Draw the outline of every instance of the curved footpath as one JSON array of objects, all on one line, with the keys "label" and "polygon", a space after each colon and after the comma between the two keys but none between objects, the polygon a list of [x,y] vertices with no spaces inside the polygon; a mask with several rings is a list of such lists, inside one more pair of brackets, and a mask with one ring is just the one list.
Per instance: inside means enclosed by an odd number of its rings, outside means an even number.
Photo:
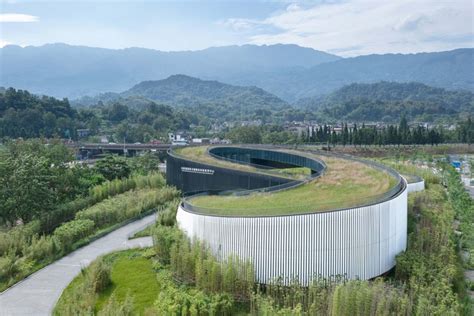
[{"label": "curved footpath", "polygon": [[37,316],[50,315],[57,301],[66,287],[80,272],[82,268],[88,266],[93,260],[102,255],[108,253],[118,250],[140,247],[147,247],[152,245],[152,241],[151,237],[146,237],[129,240],[128,238],[136,232],[155,222],[157,214],[153,214],[124,226],[89,244],[75,251],[55,262],[36,272],[25,279],[0,294],[0,316],[21,315],[33,315]]}]

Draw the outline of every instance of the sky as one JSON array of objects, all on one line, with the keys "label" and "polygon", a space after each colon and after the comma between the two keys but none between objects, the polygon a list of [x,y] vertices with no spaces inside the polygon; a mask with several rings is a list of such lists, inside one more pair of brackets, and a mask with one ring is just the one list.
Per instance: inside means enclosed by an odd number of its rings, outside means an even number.
[{"label": "sky", "polygon": [[287,1],[250,0],[232,1],[136,1],[86,0],[82,1],[62,0],[49,1],[33,0],[0,0],[0,47],[7,45],[34,46],[60,42],[75,45],[109,48],[141,47],[168,51],[197,50],[215,46],[254,44],[296,44],[346,57],[371,54],[428,52],[449,50],[462,47],[474,47],[474,0],[429,1],[425,0],[381,0]]}]

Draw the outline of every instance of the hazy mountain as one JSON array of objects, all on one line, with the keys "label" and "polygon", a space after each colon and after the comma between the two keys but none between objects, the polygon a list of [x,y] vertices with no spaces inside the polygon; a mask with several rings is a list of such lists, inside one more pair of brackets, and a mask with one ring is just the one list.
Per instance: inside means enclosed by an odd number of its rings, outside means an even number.
[{"label": "hazy mountain", "polygon": [[165,52],[150,49],[134,48],[116,50],[59,44],[52,44],[38,47],[7,46],[0,49],[0,85],[26,89],[32,92],[72,98],[106,92],[120,92],[142,81],[163,79],[175,74],[184,74],[204,79],[213,80],[235,85],[260,87],[287,101],[293,102],[301,98],[329,93],[343,86],[354,82],[367,83],[382,81],[410,82],[415,81],[442,88],[474,90],[474,49],[463,49],[434,53],[369,55],[342,59],[337,56],[314,50],[293,45],[281,45],[259,46],[251,45],[211,48],[199,51]]},{"label": "hazy mountain", "polygon": [[302,99],[296,103],[296,107],[317,112],[319,116],[328,120],[371,121],[398,121],[399,117],[404,114],[411,120],[428,121],[443,120],[448,121],[474,114],[474,93],[467,91],[450,91],[445,89],[432,87],[419,83],[413,83],[380,82],[371,84],[353,84],[345,86],[325,96],[320,96]]},{"label": "hazy mountain", "polygon": [[[285,90],[288,95],[298,98],[313,96],[328,93],[345,85],[356,82],[361,83],[371,83],[379,81],[414,82],[420,82],[428,85],[450,89],[463,89],[474,91],[474,49],[458,49],[452,51],[433,53],[424,53],[404,55],[400,54],[370,55],[344,59],[329,63],[321,64],[301,73],[297,76],[291,78],[289,85],[285,86]],[[268,92],[273,90],[267,88]]]},{"label": "hazy mountain", "polygon": [[248,81],[244,78],[266,77],[266,74],[279,70],[314,66],[321,63],[341,59],[337,56],[294,45],[280,45],[260,46],[250,45],[210,48],[198,51],[168,52],[139,48],[117,50],[58,44],[49,44],[38,47],[7,46],[0,49],[0,65],[2,70],[0,85],[26,89],[36,93],[65,97],[76,97],[110,91],[115,92],[122,91],[141,81],[162,79],[174,74],[181,73],[206,79],[211,79],[243,84]]}]

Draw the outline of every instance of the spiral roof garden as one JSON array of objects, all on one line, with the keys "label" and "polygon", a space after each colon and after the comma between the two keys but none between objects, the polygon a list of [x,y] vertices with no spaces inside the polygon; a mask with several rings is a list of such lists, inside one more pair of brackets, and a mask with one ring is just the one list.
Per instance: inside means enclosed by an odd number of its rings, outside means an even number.
[{"label": "spiral roof garden", "polygon": [[[274,154],[283,153],[302,158],[289,169],[284,165],[261,166],[252,162],[260,162],[260,159],[245,161],[245,154],[233,159],[236,155],[226,154],[226,147],[230,151],[237,147],[248,151],[256,148],[249,146],[202,146],[174,149],[175,154],[190,160],[200,162],[204,164],[257,173],[277,175],[288,178],[293,179],[294,185],[287,185],[283,188],[272,190],[256,190],[241,192],[226,192],[218,194],[200,194],[186,198],[184,202],[185,207],[190,211],[203,214],[221,216],[278,216],[332,211],[373,204],[389,199],[399,193],[405,184],[399,175],[390,169],[374,163],[343,156],[332,155],[322,152],[315,152],[278,148],[264,148]],[[256,150],[263,150],[260,146]]]}]

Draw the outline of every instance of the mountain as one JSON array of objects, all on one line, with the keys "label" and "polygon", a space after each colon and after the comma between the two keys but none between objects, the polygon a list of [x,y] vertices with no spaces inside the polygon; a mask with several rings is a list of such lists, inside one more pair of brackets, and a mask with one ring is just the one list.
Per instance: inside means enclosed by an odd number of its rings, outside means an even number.
[{"label": "mountain", "polygon": [[329,120],[360,121],[378,121],[397,122],[401,115],[406,115],[409,120],[427,121],[432,122],[438,120],[450,121],[474,114],[474,93],[467,91],[451,91],[440,88],[432,87],[419,83],[378,82],[371,84],[351,84],[343,87],[325,96],[318,96],[299,100],[295,105],[298,108],[316,112],[319,117]]},{"label": "mountain", "polygon": [[228,84],[244,86],[257,86],[291,103],[302,98],[326,94],[351,83],[372,83],[380,81],[410,82],[414,81],[441,88],[474,90],[474,49],[469,48],[433,53],[371,55],[343,59],[337,56],[295,45],[277,45],[261,46],[251,45],[218,47],[197,51],[168,52],[139,48],[132,48],[116,50],[59,44],[50,44],[38,47],[6,46],[0,49],[0,86],[10,86],[29,90],[34,93],[73,98],[107,92],[121,92],[142,81],[157,80],[163,79],[175,74],[183,74],[208,80],[216,80]]},{"label": "mountain", "polygon": [[104,103],[111,103],[118,102],[139,109],[142,104],[146,104],[146,100],[151,100],[160,103],[170,105],[176,108],[186,108],[210,118],[233,121],[237,119],[246,120],[256,114],[264,112],[268,114],[290,108],[289,104],[274,95],[256,87],[249,87],[235,86],[215,81],[204,80],[184,75],[174,75],[162,80],[152,81],[144,81],[121,93],[109,93],[101,94],[95,97],[84,97],[72,102],[78,106],[88,106],[95,105],[100,101]]},{"label": "mountain", "polygon": [[171,75],[181,73],[205,79],[213,79],[235,84],[245,85],[249,78],[261,77],[262,80],[275,70],[285,73],[287,69],[307,68],[323,63],[340,59],[340,57],[311,49],[292,45],[280,45],[261,46],[251,45],[218,47],[197,51],[168,52],[139,48],[132,48],[116,50],[59,44],[49,44],[38,47],[29,46],[24,48],[17,46],[7,46],[0,49],[0,68],[2,72],[0,79],[0,86],[12,86],[23,89],[27,89],[34,93],[73,98],[110,91],[115,92],[122,91],[141,81],[163,79]]},{"label": "mountain", "polygon": [[[370,55],[344,59],[333,62],[321,64],[292,77],[289,84],[281,87],[289,97],[300,98],[326,94],[350,83],[371,83],[379,81],[412,82],[418,82],[433,86],[449,89],[463,89],[474,91],[474,49],[458,49],[452,51],[429,53],[410,54],[404,55],[400,54]],[[262,85],[268,91],[273,91]]]}]

